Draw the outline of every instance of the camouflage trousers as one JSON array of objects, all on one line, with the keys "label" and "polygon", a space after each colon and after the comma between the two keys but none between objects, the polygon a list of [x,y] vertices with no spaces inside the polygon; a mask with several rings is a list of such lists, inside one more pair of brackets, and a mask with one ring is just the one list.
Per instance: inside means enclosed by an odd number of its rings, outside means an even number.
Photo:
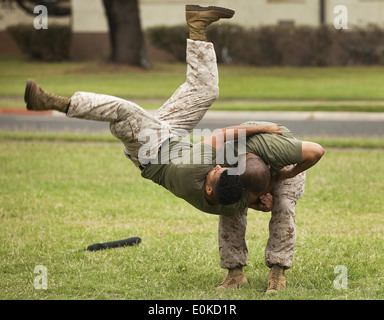
[{"label": "camouflage trousers", "polygon": [[[294,178],[280,181],[274,187],[271,192],[273,198],[274,204],[269,225],[269,237],[266,245],[265,254],[265,262],[267,266],[278,265],[287,269],[291,267],[293,259],[296,239],[295,208],[298,200],[304,193],[305,179],[306,173],[302,172]],[[247,265],[248,251],[245,237],[247,224],[247,209],[230,216],[221,215],[219,218],[219,234],[218,238],[221,267],[227,269]]]},{"label": "camouflage trousers", "polygon": [[110,122],[110,129],[113,135],[122,141],[124,145],[124,152],[138,168],[157,156],[160,147],[163,142],[176,137],[188,135],[195,127],[218,97],[219,90],[218,85],[218,72],[215,51],[212,43],[187,39],[187,49],[186,56],[187,66],[186,81],[176,91],[158,110],[153,113],[148,112],[136,104],[130,101],[107,95],[84,92],[77,92],[72,96],[67,116],[84,119]]}]

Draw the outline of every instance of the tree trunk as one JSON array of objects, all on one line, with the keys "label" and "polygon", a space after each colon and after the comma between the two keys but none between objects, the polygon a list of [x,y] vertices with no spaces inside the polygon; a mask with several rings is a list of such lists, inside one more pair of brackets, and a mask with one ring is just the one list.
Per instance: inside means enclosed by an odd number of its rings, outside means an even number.
[{"label": "tree trunk", "polygon": [[117,63],[148,67],[149,64],[146,55],[146,51],[143,33],[141,27],[138,0],[103,0],[103,2],[109,26],[109,30],[112,52],[111,57],[112,61]]}]

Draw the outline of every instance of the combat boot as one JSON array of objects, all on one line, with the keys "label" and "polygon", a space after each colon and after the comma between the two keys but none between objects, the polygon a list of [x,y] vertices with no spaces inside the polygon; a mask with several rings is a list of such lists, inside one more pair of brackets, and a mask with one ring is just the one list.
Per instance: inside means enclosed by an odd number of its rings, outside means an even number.
[{"label": "combat boot", "polygon": [[220,7],[211,6],[207,7],[203,7],[196,5],[186,5],[186,20],[189,27],[189,38],[192,40],[207,41],[206,34],[206,30],[207,26],[216,21],[222,18],[228,19],[233,17],[235,11],[228,9]]},{"label": "combat boot", "polygon": [[54,95],[55,94],[45,92],[34,80],[28,80],[26,84],[24,100],[27,104],[27,109],[36,111],[51,110],[55,110],[66,113],[70,103],[70,98]]},{"label": "combat boot", "polygon": [[248,281],[243,272],[242,267],[236,267],[238,268],[228,269],[228,274],[225,280],[218,286],[215,288],[218,290],[236,289],[240,287],[248,284]]},{"label": "combat boot", "polygon": [[286,278],[284,274],[285,269],[277,265],[273,265],[268,275],[268,287],[266,293],[267,294],[269,294],[284,290],[286,287]]}]

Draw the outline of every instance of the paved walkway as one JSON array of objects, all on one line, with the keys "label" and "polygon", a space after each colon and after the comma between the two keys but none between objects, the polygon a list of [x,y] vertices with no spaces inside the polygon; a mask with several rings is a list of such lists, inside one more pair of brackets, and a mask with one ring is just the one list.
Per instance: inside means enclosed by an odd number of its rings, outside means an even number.
[{"label": "paved walkway", "polygon": [[[367,138],[384,138],[384,113],[364,113],[342,112],[262,112],[212,111],[208,111],[197,127],[198,129],[202,129],[206,128],[212,130],[223,127],[229,126],[251,120],[259,120],[275,122],[286,126],[291,129],[297,138],[322,137],[339,137],[346,138],[350,137]],[[13,111],[0,109],[0,130],[5,131],[46,132],[93,133],[98,134],[109,133],[109,124],[105,122],[99,122],[68,118],[64,114],[57,112],[32,112],[24,110]]]}]

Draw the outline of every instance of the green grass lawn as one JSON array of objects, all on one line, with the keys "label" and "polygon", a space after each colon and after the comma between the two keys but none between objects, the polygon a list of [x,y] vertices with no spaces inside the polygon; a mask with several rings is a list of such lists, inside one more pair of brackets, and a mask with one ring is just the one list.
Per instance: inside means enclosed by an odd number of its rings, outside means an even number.
[{"label": "green grass lawn", "polygon": [[[140,172],[124,157],[121,144],[88,142],[14,141],[3,139],[0,143],[0,258],[0,295],[1,299],[201,299],[251,300],[256,299],[384,299],[384,257],[382,253],[384,242],[383,208],[384,204],[384,172],[382,168],[384,154],[383,150],[328,150],[318,165],[307,172],[306,193],[297,205],[296,216],[298,238],[293,268],[287,272],[288,289],[275,296],[265,296],[268,269],[264,265],[264,251],[270,214],[250,210],[247,234],[249,250],[249,265],[244,269],[251,285],[232,292],[216,292],[215,287],[224,279],[225,271],[220,268],[217,241],[217,217],[200,212],[160,187],[140,177]],[[143,242],[139,246],[93,252],[77,251],[95,243],[127,238],[132,236],[140,236]],[[34,268],[38,265],[46,266],[48,273],[48,290],[34,289]],[[335,289],[333,282],[338,275],[335,271],[336,266],[344,266],[347,271],[347,289]]]},{"label": "green grass lawn", "polygon": [[[244,110],[323,111],[353,111],[382,112],[384,108],[384,92],[382,88],[384,81],[384,67],[311,68],[261,68],[245,66],[219,65],[220,81],[220,99],[213,105],[212,110]],[[132,100],[138,100],[144,108],[157,108],[168,98],[185,79],[186,65],[179,63],[156,63],[148,70],[100,62],[31,63],[20,57],[0,57],[0,108],[24,108],[23,97],[26,78],[35,78],[46,90],[59,94],[69,96],[78,91],[88,91],[108,94]]]},{"label": "green grass lawn", "polygon": [[[110,134],[80,134],[64,132],[62,133],[50,133],[6,131],[0,131],[0,141],[2,140],[28,142],[40,141],[49,142],[105,142],[112,143],[110,142],[120,143],[119,140]],[[312,137],[310,138],[302,137],[299,139],[316,142],[320,144],[324,147],[349,149],[350,148],[375,149],[384,149],[384,139],[378,138],[326,138],[318,137],[316,138]],[[197,138],[191,137],[191,142],[197,142]]]}]

